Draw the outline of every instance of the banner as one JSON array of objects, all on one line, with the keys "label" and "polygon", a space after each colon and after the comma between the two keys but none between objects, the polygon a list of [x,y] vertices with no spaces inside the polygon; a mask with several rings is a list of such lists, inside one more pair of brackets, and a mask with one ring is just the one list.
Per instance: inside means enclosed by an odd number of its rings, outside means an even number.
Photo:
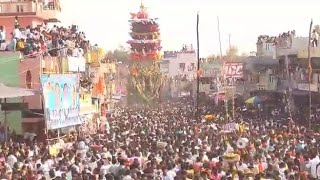
[{"label": "banner", "polygon": [[225,62],[223,68],[223,73],[225,84],[225,85],[230,86],[234,86],[234,85],[237,81],[239,79],[243,77],[243,63]]},{"label": "banner", "polygon": [[80,97],[80,115],[89,114],[98,112],[98,110],[94,104],[92,103],[92,99],[91,94],[82,94]]},{"label": "banner", "polygon": [[79,88],[79,79],[78,75],[74,74],[58,74],[56,75],[41,75],[41,81],[42,89],[45,102],[44,105],[45,110],[46,120],[47,129],[55,129],[82,124],[79,115],[80,111]]},{"label": "banner", "polygon": [[227,77],[237,77],[241,78],[243,75],[243,63],[235,63],[231,62],[228,62],[224,63],[224,76]]},{"label": "banner", "polygon": [[85,66],[86,62],[86,59],[83,57],[68,57],[68,68],[69,72],[85,72],[86,68]]},{"label": "banner", "polygon": [[229,124],[225,124],[223,127],[223,131],[224,133],[228,133],[233,132],[237,130],[237,123],[227,123]]}]

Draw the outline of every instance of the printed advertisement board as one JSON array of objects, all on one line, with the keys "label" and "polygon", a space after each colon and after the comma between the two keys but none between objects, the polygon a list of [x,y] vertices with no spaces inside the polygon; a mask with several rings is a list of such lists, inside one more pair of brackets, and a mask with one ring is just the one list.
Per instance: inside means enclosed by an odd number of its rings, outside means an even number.
[{"label": "printed advertisement board", "polygon": [[224,80],[226,85],[229,86],[233,86],[237,81],[239,79],[243,77],[243,63],[226,62],[225,64],[224,62],[223,72]]},{"label": "printed advertisement board", "polygon": [[46,120],[47,129],[55,129],[82,124],[79,116],[80,111],[79,88],[79,79],[78,75],[74,74],[58,74],[56,75],[41,75],[41,81],[42,89],[45,103],[44,104]]},{"label": "printed advertisement board", "polygon": [[237,77],[239,78],[243,76],[243,63],[235,63],[231,62],[227,62],[225,63],[224,64],[224,75],[226,78],[231,77]]}]

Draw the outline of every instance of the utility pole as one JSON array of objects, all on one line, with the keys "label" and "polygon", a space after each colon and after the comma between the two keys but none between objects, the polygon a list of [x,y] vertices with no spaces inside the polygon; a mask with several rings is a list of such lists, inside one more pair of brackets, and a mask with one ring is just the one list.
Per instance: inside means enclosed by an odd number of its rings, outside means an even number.
[{"label": "utility pole", "polygon": [[229,39],[229,51],[231,48],[231,34],[228,35]]},{"label": "utility pole", "polygon": [[220,27],[219,17],[217,15],[217,22],[218,34],[219,40],[220,54],[220,58],[222,58],[222,51],[221,40]]},{"label": "utility pole", "polygon": [[[227,86],[224,74],[222,74],[223,78],[223,86],[225,87],[223,87],[225,94],[225,99],[224,101],[225,105],[226,117],[226,121],[228,118],[228,101],[226,97],[228,96],[226,96],[227,94],[227,88],[226,88]],[[217,23],[218,35],[219,41],[220,55],[221,60],[222,58],[222,49],[221,40],[220,25],[219,17],[217,15]],[[223,70],[222,73],[224,73]]]},{"label": "utility pole", "polygon": [[199,36],[199,11],[197,14],[197,25],[196,29],[197,39],[197,84],[196,105],[196,113],[197,121],[200,122],[200,118],[199,105],[199,92],[200,76],[200,57],[199,53],[200,55],[199,47],[200,49]]},{"label": "utility pole", "polygon": [[312,96],[311,89],[312,77],[312,73],[311,56],[311,33],[313,22],[312,18],[311,21],[309,29],[309,34],[308,51],[308,60],[309,76],[309,124],[308,122],[309,126],[309,129],[311,129],[311,122],[312,110],[311,112],[312,106]]}]

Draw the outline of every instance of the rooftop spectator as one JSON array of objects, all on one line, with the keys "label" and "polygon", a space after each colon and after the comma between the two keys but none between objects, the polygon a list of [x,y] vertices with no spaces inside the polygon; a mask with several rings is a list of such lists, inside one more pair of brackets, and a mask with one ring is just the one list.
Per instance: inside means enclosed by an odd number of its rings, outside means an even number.
[{"label": "rooftop spectator", "polygon": [[34,28],[29,27],[31,26],[23,27],[20,26],[17,17],[15,23],[15,28],[11,34],[12,35],[10,43],[6,45],[4,44],[8,37],[5,37],[4,29],[1,25],[0,30],[0,37],[1,49],[9,51],[19,51],[26,55],[31,55],[41,53],[52,56],[70,56],[79,57],[84,55],[84,53],[87,53],[90,47],[89,41],[86,40],[85,33],[78,30],[78,26],[74,25],[67,28],[54,25],[50,28],[46,22]]}]

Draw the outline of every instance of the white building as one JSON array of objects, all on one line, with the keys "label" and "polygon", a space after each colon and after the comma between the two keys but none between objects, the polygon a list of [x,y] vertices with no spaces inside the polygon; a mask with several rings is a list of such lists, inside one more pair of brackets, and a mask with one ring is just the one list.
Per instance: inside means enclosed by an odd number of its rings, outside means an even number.
[{"label": "white building", "polygon": [[274,57],[276,54],[276,46],[274,46],[275,37],[271,37],[266,35],[262,35],[258,37],[257,46],[257,51],[256,55],[259,56],[265,56]]},{"label": "white building", "polygon": [[297,54],[299,50],[303,49],[308,47],[308,41],[309,41],[308,37],[298,37],[295,35],[295,31],[290,31],[287,33],[283,33],[278,36],[274,36],[262,35],[258,37],[257,46],[257,56],[266,56],[275,58],[279,56],[287,55],[292,54]]},{"label": "white building", "polygon": [[185,47],[186,48],[181,51],[177,52],[178,51],[171,52],[173,51],[168,51],[164,52],[164,58],[162,62],[160,62],[160,66],[161,72],[169,77],[184,76],[188,78],[189,80],[193,79],[196,75],[197,63],[197,55],[195,51],[194,51],[192,47],[189,48]]}]

